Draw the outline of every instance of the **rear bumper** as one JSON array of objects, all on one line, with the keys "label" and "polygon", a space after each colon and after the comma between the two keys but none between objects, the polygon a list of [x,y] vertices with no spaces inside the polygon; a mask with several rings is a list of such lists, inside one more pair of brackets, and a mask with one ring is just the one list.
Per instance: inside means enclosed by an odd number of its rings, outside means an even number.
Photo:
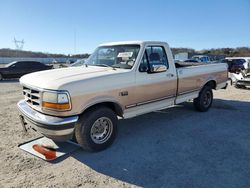
[{"label": "rear bumper", "polygon": [[64,117],[56,117],[43,114],[34,110],[23,100],[22,100],[17,103],[17,106],[20,113],[21,121],[23,122],[21,122],[24,127],[25,130],[26,128],[26,120],[30,123],[30,127],[45,136],[53,140],[60,141],[65,141],[71,139],[73,135],[74,131],[75,124],[78,120],[78,116]]}]

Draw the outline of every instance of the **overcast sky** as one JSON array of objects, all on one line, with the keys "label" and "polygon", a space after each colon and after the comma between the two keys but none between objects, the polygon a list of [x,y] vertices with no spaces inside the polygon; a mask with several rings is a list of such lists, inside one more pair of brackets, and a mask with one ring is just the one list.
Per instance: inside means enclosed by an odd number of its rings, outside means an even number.
[{"label": "overcast sky", "polygon": [[188,47],[196,49],[200,49],[224,47],[229,47],[250,46],[250,0],[191,0],[187,1],[183,0],[125,0],[121,1],[117,0],[90,0],[88,1],[80,0],[0,0],[0,48],[15,48],[13,41],[14,37],[19,40],[24,39],[24,50],[29,50],[56,53],[62,53],[66,54],[92,52],[97,45],[104,42],[131,40],[158,40],[168,42],[171,47]]}]

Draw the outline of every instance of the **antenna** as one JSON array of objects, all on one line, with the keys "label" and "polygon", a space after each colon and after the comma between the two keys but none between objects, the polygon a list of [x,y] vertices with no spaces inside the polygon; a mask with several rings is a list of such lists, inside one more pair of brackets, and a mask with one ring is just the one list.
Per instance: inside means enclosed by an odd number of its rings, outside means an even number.
[{"label": "antenna", "polygon": [[15,43],[16,49],[17,50],[22,50],[25,42],[24,43],[24,39],[20,40],[16,40],[15,36],[13,42]]}]

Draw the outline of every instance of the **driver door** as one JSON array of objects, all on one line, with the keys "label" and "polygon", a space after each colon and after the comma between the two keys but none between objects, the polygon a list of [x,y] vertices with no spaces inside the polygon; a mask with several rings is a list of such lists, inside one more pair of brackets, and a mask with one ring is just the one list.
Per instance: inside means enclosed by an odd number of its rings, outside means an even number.
[{"label": "driver door", "polygon": [[[141,62],[140,67],[136,74],[136,83],[137,87],[136,88],[137,106],[141,106],[152,103],[161,101],[167,105],[174,103],[174,100],[176,95],[177,83],[176,74],[169,67],[168,59],[167,55],[163,46],[148,46],[145,50],[144,55]],[[166,70],[161,72],[150,72],[149,70],[153,65],[165,65]]]},{"label": "driver door", "polygon": [[11,66],[11,67],[10,71],[13,78],[18,78],[24,75],[27,71],[27,67],[26,62],[18,62],[14,64]]}]

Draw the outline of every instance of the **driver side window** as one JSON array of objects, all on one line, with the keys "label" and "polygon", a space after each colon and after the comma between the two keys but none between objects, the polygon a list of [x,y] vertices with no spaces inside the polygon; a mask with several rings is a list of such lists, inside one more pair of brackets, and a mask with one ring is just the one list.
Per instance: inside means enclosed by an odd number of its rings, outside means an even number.
[{"label": "driver side window", "polygon": [[152,65],[164,65],[168,68],[167,69],[169,68],[167,56],[165,51],[164,47],[160,46],[148,46],[150,47],[146,47],[142,60],[140,64],[139,72],[147,72]]},{"label": "driver side window", "polygon": [[168,63],[167,56],[165,50],[162,46],[150,46],[146,48],[146,52],[148,57],[149,64],[163,64],[167,66],[168,69]]},{"label": "driver side window", "polygon": [[21,66],[20,62],[18,62],[14,64],[10,67],[15,68],[20,68]]}]

